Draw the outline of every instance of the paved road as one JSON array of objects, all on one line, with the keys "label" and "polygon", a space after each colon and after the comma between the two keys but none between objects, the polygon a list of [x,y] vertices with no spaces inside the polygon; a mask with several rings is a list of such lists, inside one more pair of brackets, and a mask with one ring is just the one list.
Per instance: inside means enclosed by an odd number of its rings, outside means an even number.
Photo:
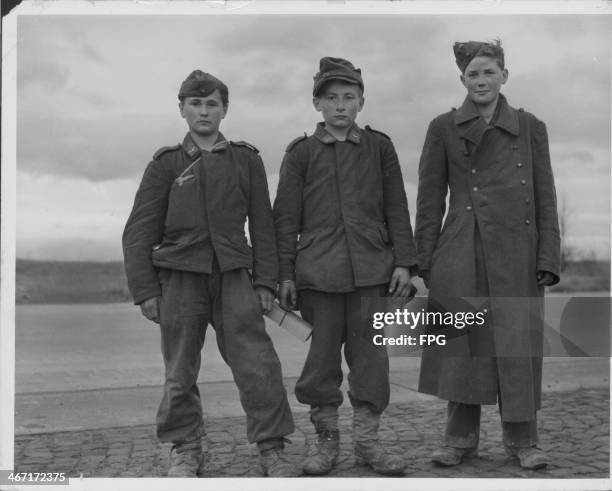
[{"label": "paved road", "polygon": [[[51,306],[19,308],[17,314],[15,455],[16,471],[67,471],[71,476],[120,477],[162,476],[167,468],[168,447],[156,441],[152,424],[161,392],[162,371],[158,332],[129,305],[107,306]],[[428,455],[440,439],[445,413],[445,403],[416,392],[419,358],[393,357],[391,361],[392,403],[383,420],[382,439],[411,462],[407,477],[609,478],[609,358],[546,358],[544,369],[544,406],[540,416],[541,444],[557,461],[546,472],[524,472],[503,454],[497,410],[488,406],[483,413],[480,458],[455,469],[442,469],[430,465]],[[200,382],[208,424],[207,477],[260,476],[255,447],[246,443],[244,420],[230,372],[217,354],[212,329],[205,347]],[[280,356],[297,427],[288,452],[299,463],[313,435],[306,408],[294,399],[293,388],[308,346],[278,328],[268,326]],[[351,451],[350,428],[351,410],[343,406],[341,410],[342,450],[340,462],[331,477],[367,477],[375,474],[354,464]]]},{"label": "paved road", "polygon": [[[385,414],[380,435],[393,451],[405,457],[410,465],[405,477],[553,478],[609,478],[609,399],[607,389],[580,389],[572,391],[550,392],[545,395],[540,423],[541,444],[556,460],[546,471],[524,471],[502,452],[500,426],[496,409],[488,406],[484,411],[481,434],[480,457],[457,468],[448,469],[436,467],[429,462],[428,456],[440,438],[445,414],[445,403],[437,400],[415,400],[404,403],[393,403]],[[65,471],[71,476],[98,477],[162,477],[166,471],[169,446],[158,443],[154,436],[154,429],[151,424],[116,428],[17,436],[16,441],[16,470],[23,472]],[[261,476],[254,447],[246,442],[244,418],[240,417],[211,418],[207,424],[206,477]],[[343,406],[340,421],[342,440],[340,461],[330,477],[377,477],[371,470],[356,465],[352,456],[350,430],[351,410]],[[288,449],[289,457],[298,465],[314,435],[307,413],[296,413],[297,430]]]}]

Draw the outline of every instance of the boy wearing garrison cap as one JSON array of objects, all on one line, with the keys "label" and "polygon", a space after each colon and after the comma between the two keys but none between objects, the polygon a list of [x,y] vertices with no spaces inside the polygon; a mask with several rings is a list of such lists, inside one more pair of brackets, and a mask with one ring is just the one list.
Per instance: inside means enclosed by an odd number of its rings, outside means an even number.
[{"label": "boy wearing garrison cap", "polygon": [[[165,374],[164,395],[157,414],[157,436],[161,442],[173,442],[168,477],[194,477],[202,473],[204,464],[201,443],[204,432],[201,401],[197,383],[206,328],[209,322],[215,330],[219,350],[232,371],[247,418],[247,436],[250,443],[257,442],[263,473],[270,476],[293,476],[296,470],[283,457],[284,436],[293,432],[294,426],[282,379],[280,363],[265,329],[262,314],[270,309],[277,283],[278,268],[273,220],[264,167],[256,149],[247,143],[227,141],[218,129],[228,109],[228,89],[224,82],[197,69],[182,84],[178,95],[180,114],[190,128],[182,143],[158,150],[146,169],[123,235],[124,256],[129,288],[144,316],[160,325]],[[252,247],[248,245],[244,230],[247,217]]]},{"label": "boy wearing garrison cap", "polygon": [[310,415],[317,434],[315,446],[302,465],[304,473],[319,475],[328,473],[335,463],[339,450],[338,408],[343,401],[341,359],[342,344],[349,369],[349,398],[353,408],[353,443],[358,462],[370,465],[375,471],[385,474],[401,474],[407,466],[401,457],[392,455],[379,442],[377,433],[381,414],[389,403],[389,365],[385,348],[374,346],[371,335],[361,321],[361,298],[385,296],[407,297],[411,288],[411,267],[415,273],[416,259],[410,220],[401,172],[394,146],[387,136],[368,127],[361,129],[354,121],[364,105],[362,72],[345,59],[327,57],[320,60],[320,70],[314,78],[313,105],[325,120],[318,124],[313,135],[296,138],[287,148],[281,169],[274,211],[280,266],[279,301],[287,309],[298,306],[304,319],[313,325],[312,341],[303,370],[295,388],[297,400],[311,406]]},{"label": "boy wearing garrison cap", "polygon": [[[537,446],[536,412],[541,405],[543,289],[559,281],[560,245],[555,190],[545,125],[530,113],[510,106],[500,91],[508,76],[500,43],[470,42],[454,44],[456,60],[467,95],[461,107],[439,116],[430,123],[419,166],[419,183],[415,232],[420,270],[432,299],[467,297],[489,299],[489,322],[486,326],[459,338],[453,344],[451,357],[448,345],[424,350],[418,390],[449,400],[445,442],[432,455],[433,462],[447,466],[457,465],[465,458],[477,454],[481,405],[499,403],[505,450],[525,468],[536,469],[546,466],[550,459]],[[448,214],[442,227],[447,191],[450,192]]]}]

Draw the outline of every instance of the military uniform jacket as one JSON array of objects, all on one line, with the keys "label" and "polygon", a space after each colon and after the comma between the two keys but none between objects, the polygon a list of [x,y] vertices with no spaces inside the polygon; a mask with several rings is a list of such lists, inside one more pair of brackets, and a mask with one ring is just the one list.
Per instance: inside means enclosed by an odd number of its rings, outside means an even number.
[{"label": "military uniform jacket", "polygon": [[393,266],[416,267],[416,253],[401,171],[393,144],[388,137],[367,127],[363,130],[354,125],[348,133],[346,141],[338,141],[319,123],[313,136],[302,137],[289,144],[281,167],[277,194],[274,205],[274,216],[277,238],[281,280],[296,280],[298,289],[312,289],[329,292],[347,292],[359,287],[388,283]]},{"label": "military uniform jacket", "polygon": [[[471,404],[493,404],[501,392],[505,421],[530,421],[540,406],[542,343],[542,326],[537,326],[542,306],[543,288],[537,285],[537,270],[550,271],[559,281],[560,243],[555,190],[545,125],[529,112],[512,108],[502,94],[490,125],[486,123],[471,100],[467,99],[460,108],[438,116],[430,123],[420,161],[415,236],[421,269],[430,271],[430,297],[480,297],[485,292],[490,299],[491,323],[487,328],[492,329],[498,359],[471,357],[467,335],[459,337],[452,348],[461,351],[461,343],[465,343],[463,352],[457,358],[444,353],[450,346],[423,351],[419,390],[450,400]],[[449,190],[448,211],[445,219],[446,197]]]},{"label": "military uniform jacket", "polygon": [[[159,267],[202,273],[212,273],[213,255],[217,257],[221,272],[242,268],[252,268],[254,286],[262,285],[275,290],[277,282],[278,268],[273,221],[264,166],[254,147],[242,142],[227,142],[221,134],[210,152],[200,151],[188,133],[182,144],[159,150],[145,171],[123,234],[123,246],[128,285],[136,303],[161,294],[157,271]],[[245,234],[245,224],[247,216],[252,247],[248,243]]]}]

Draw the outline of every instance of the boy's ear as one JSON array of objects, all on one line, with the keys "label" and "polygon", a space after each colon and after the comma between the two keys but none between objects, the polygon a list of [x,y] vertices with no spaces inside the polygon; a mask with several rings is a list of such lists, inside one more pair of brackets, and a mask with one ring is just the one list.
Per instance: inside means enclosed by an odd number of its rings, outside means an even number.
[{"label": "boy's ear", "polygon": [[313,97],[312,101],[314,107],[317,112],[321,112],[320,102],[320,98],[318,97]]},{"label": "boy's ear", "polygon": [[507,69],[504,69],[502,72],[502,84],[504,84],[506,83],[508,79],[509,73]]},{"label": "boy's ear", "polygon": [[365,100],[365,99],[363,95],[360,98],[360,103],[358,111],[360,113],[364,106]]},{"label": "boy's ear", "polygon": [[465,77],[462,73],[460,76],[460,80],[463,86],[467,88],[466,84]]},{"label": "boy's ear", "polygon": [[178,105],[180,114],[183,118],[185,117],[183,111],[184,105],[184,101],[179,101]]}]

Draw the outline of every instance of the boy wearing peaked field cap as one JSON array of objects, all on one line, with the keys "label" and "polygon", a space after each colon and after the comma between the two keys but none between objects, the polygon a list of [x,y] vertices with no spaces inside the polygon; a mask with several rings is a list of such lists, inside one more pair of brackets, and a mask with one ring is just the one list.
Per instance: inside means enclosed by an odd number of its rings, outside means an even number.
[{"label": "boy wearing peaked field cap", "polygon": [[279,301],[285,309],[299,307],[302,315],[313,327],[310,349],[295,390],[297,400],[310,406],[310,417],[318,434],[313,450],[303,462],[303,472],[320,476],[331,471],[339,453],[338,408],[343,400],[341,358],[342,346],[348,366],[349,397],[353,410],[353,432],[354,450],[358,460],[383,474],[401,474],[407,466],[402,458],[389,453],[378,439],[379,419],[389,401],[389,368],[386,348],[372,344],[372,334],[360,319],[362,297],[391,296],[408,297],[411,287],[411,273],[416,273],[416,254],[401,171],[393,144],[387,136],[368,127],[360,128],[354,121],[364,105],[362,72],[345,59],[326,57],[320,60],[320,71],[314,76],[313,105],[323,118],[311,136],[299,137],[288,145],[281,168],[274,212],[280,267]]},{"label": "boy wearing peaked field cap", "polygon": [[[294,467],[283,456],[285,436],[293,432],[294,426],[282,378],[280,363],[271,341],[266,332],[262,314],[271,308],[277,283],[278,268],[273,220],[264,167],[256,149],[247,143],[227,141],[218,129],[228,110],[228,88],[222,81],[197,69],[182,84],[178,93],[180,113],[190,128],[182,143],[158,150],[146,169],[123,235],[123,249],[129,288],[144,316],[160,325],[162,350],[166,376],[163,398],[157,414],[157,436],[161,442],[172,442],[168,477],[195,477],[205,471],[201,442],[204,431],[201,400],[197,383],[207,323],[213,325],[220,353],[232,371],[246,415],[248,441],[257,443],[263,473],[268,476],[289,477],[297,474]],[[252,247],[248,245],[244,230],[247,217]]]},{"label": "boy wearing peaked field cap", "polygon": [[[508,454],[517,458],[522,468],[537,469],[546,466],[550,459],[537,445],[536,413],[541,404],[543,287],[559,282],[560,243],[554,182],[545,125],[529,112],[512,108],[500,91],[508,76],[501,44],[470,41],[453,45],[456,60],[467,95],[461,106],[434,119],[429,126],[420,161],[415,236],[419,258],[420,273],[429,289],[430,299],[466,297],[485,299],[490,306],[486,326],[457,339],[453,345],[424,350],[418,390],[449,400],[445,440],[431,457],[439,465],[452,466],[475,454],[478,448],[481,404],[499,404],[504,445]],[[449,195],[449,209],[443,224],[447,191]]]}]

